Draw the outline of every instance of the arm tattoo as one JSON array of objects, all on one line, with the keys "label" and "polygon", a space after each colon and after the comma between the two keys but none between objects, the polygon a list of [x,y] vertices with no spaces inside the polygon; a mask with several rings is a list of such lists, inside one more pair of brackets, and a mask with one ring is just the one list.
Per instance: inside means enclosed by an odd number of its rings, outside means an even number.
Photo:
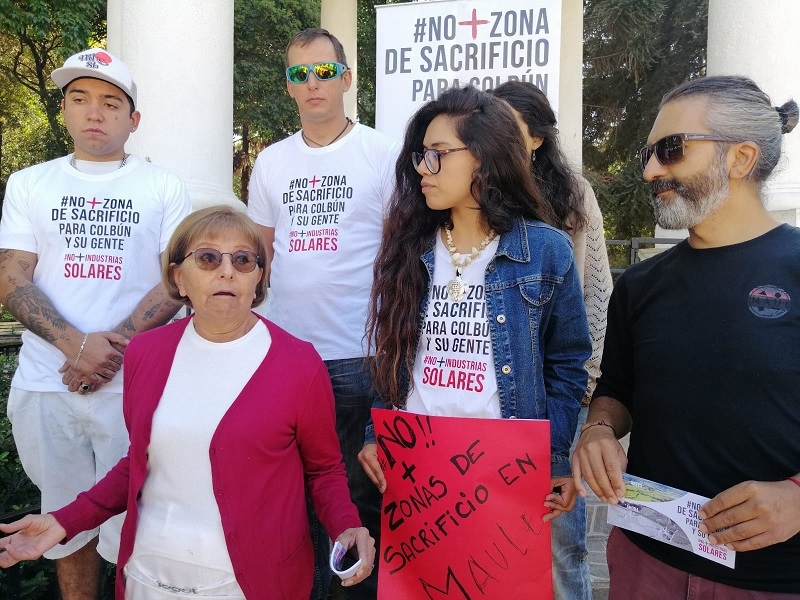
[{"label": "arm tattoo", "polygon": [[50,343],[54,343],[58,338],[57,332],[65,332],[69,324],[60,314],[49,299],[35,286],[31,284],[21,286],[17,285],[16,279],[12,277],[8,281],[16,288],[7,294],[5,304],[8,309],[24,326]]}]

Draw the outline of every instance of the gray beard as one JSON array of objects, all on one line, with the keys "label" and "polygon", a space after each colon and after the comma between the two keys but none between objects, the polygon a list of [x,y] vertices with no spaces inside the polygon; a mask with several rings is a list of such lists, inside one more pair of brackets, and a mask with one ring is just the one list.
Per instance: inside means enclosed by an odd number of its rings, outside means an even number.
[{"label": "gray beard", "polygon": [[[729,196],[729,180],[724,161],[719,161],[708,175],[699,175],[687,180],[657,180],[651,183],[652,197],[655,219],[658,225],[665,229],[672,230],[689,229],[696,226],[721,207]],[[674,194],[670,200],[665,201],[655,192],[672,189]]]}]

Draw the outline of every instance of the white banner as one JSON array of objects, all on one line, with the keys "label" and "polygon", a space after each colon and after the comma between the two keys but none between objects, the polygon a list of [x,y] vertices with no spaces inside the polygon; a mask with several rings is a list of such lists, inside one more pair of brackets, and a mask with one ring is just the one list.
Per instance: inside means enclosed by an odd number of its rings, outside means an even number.
[{"label": "white banner", "polygon": [[440,0],[377,6],[376,128],[396,139],[403,138],[407,121],[422,104],[434,99],[448,88],[469,85],[485,90],[491,90],[507,80],[522,80],[531,82],[544,91],[557,114],[558,104],[562,5],[560,0]]}]

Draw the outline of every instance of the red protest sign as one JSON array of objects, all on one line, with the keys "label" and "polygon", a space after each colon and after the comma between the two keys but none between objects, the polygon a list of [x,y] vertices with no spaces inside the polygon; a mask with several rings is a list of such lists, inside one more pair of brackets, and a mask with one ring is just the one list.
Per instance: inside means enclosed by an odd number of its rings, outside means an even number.
[{"label": "red protest sign", "polygon": [[373,408],[378,455],[388,486],[383,498],[378,600],[455,598],[460,599],[496,598],[504,600],[552,598],[550,525],[542,522],[545,496],[550,492],[550,434],[548,421],[437,417]]}]

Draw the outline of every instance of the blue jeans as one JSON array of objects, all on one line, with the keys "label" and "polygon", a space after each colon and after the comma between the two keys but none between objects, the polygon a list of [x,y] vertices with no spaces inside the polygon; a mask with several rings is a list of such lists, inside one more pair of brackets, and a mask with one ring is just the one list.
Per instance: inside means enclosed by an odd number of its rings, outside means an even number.
[{"label": "blue jeans", "polygon": [[[336,427],[345,466],[352,501],[358,509],[362,525],[368,529],[376,544],[376,556],[379,542],[380,526],[381,494],[364,472],[357,458],[364,442],[364,433],[375,393],[372,387],[369,360],[360,357],[356,358],[324,361],[331,379],[336,408]],[[315,584],[311,600],[321,600],[327,599],[327,583],[331,577],[328,561],[330,549],[326,543],[324,550],[315,545]],[[376,567],[370,577],[355,586],[343,589],[346,600],[375,600],[377,596],[377,558]],[[327,538],[320,523],[314,515],[312,522],[312,538],[317,540],[321,537]]]},{"label": "blue jeans", "polygon": [[[588,552],[586,540],[587,516],[585,499],[579,497],[571,512],[562,514],[551,522],[552,548],[552,561],[554,600],[592,600],[591,580],[588,559]],[[579,435],[580,427],[585,424],[588,413],[588,407],[582,406],[579,414],[578,423],[570,454],[574,451]]]}]

